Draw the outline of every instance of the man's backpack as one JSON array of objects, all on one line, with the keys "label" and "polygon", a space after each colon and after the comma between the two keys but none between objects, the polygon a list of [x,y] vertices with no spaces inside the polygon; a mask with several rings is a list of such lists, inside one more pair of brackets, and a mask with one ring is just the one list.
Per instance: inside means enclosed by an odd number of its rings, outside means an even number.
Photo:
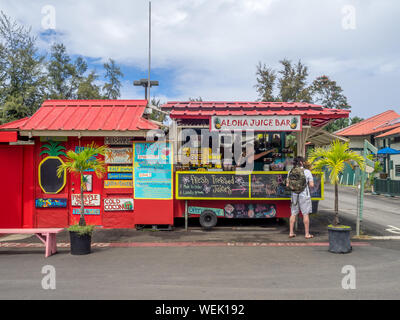
[{"label": "man's backpack", "polygon": [[306,177],[304,173],[304,169],[300,167],[296,167],[290,170],[288,177],[288,181],[289,189],[293,192],[299,194],[305,190],[307,186],[307,181]]}]

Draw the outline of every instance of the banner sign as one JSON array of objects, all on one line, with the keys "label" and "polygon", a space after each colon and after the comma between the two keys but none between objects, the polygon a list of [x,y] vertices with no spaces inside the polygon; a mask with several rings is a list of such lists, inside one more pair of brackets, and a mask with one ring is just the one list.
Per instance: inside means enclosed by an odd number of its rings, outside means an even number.
[{"label": "banner sign", "polygon": [[130,137],[105,137],[104,142],[107,145],[131,145],[132,141],[132,138]]},{"label": "banner sign", "polygon": [[[84,194],[83,196],[84,202],[84,206],[100,206],[100,194]],[[79,194],[72,194],[71,196],[71,200],[72,206],[81,206],[81,195]]]},{"label": "banner sign", "polygon": [[132,148],[111,148],[106,151],[105,156],[105,163],[110,164],[132,164]]},{"label": "banner sign", "polygon": [[133,184],[132,180],[104,180],[104,188],[133,188]]},{"label": "banner sign", "polygon": [[132,180],[132,173],[108,173],[107,177],[108,177],[109,180]]},{"label": "banner sign", "polygon": [[[100,209],[84,209],[84,215],[100,215]],[[81,209],[73,209],[73,215],[80,215],[81,213]]]},{"label": "banner sign", "polygon": [[133,211],[134,209],[134,202],[133,198],[105,198],[104,201],[104,211]]},{"label": "banner sign", "polygon": [[135,143],[134,148],[134,187],[135,199],[172,199],[172,150],[169,143]]},{"label": "banner sign", "polygon": [[206,211],[211,211],[215,213],[216,215],[220,217],[224,217],[224,210],[219,208],[200,207],[190,206],[188,208],[188,214],[197,215],[201,215],[202,212],[208,210]]},{"label": "banner sign", "polygon": [[36,199],[35,203],[35,207],[38,208],[66,208],[67,206],[67,199],[63,199],[65,198],[61,199]]},{"label": "banner sign", "polygon": [[240,130],[247,131],[301,131],[301,116],[212,116],[210,126],[210,131],[236,131]]},{"label": "banner sign", "polygon": [[108,172],[115,172],[132,173],[133,171],[133,167],[131,166],[107,166]]}]

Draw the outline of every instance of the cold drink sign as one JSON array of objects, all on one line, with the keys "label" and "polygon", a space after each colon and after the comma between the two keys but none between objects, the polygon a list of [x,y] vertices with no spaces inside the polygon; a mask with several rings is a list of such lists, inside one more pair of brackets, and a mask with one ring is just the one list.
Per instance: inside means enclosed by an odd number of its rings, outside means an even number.
[{"label": "cold drink sign", "polygon": [[237,131],[241,130],[246,131],[301,131],[301,116],[213,116],[211,120],[210,131]]},{"label": "cold drink sign", "polygon": [[133,206],[133,198],[107,198],[105,199],[104,200],[104,211],[132,211],[134,207]]}]

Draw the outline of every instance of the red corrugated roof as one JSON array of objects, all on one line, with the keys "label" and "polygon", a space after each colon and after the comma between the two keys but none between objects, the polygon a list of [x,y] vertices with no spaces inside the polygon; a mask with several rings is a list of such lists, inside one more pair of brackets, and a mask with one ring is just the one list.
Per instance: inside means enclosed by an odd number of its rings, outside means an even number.
[{"label": "red corrugated roof", "polygon": [[208,118],[212,116],[245,115],[300,115],[304,118],[313,119],[311,123],[315,126],[321,126],[331,119],[348,118],[350,111],[339,109],[329,109],[318,105],[307,103],[299,103],[295,102],[291,103],[281,102],[217,102],[213,101],[209,102],[169,102],[161,107],[165,111],[170,111],[170,118]]},{"label": "red corrugated roof", "polygon": [[21,123],[18,129],[22,131],[30,131],[32,130],[41,131],[131,131],[157,129],[157,125],[142,117],[147,104],[147,100],[50,100],[44,102],[42,106],[33,116]]},{"label": "red corrugated roof", "polygon": [[334,133],[341,136],[360,136],[369,135],[381,132],[390,130],[397,127],[400,127],[400,122],[395,124],[395,120],[400,118],[399,114],[392,110],[387,110],[389,111],[384,112],[355,124],[348,127]]},{"label": "red corrugated roof", "polygon": [[22,119],[17,120],[1,125],[0,126],[0,130],[9,131],[15,131],[19,129],[29,118],[27,117]]}]

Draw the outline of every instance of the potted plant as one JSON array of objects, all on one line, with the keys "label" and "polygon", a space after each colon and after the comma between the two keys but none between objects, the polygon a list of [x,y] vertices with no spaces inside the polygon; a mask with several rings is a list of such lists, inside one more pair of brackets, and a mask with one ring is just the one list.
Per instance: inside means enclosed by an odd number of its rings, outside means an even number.
[{"label": "potted plant", "polygon": [[309,155],[309,159],[315,170],[321,170],[326,169],[330,170],[330,182],[335,186],[334,210],[335,214],[333,224],[328,226],[329,240],[329,251],[336,253],[346,253],[351,252],[350,233],[352,227],[339,224],[339,206],[338,192],[339,176],[343,171],[346,163],[350,164],[355,163],[363,170],[365,165],[364,157],[353,151],[349,150],[349,144],[334,140],[329,147],[319,147],[313,150]]},{"label": "potted plant", "polygon": [[94,142],[90,145],[87,145],[83,150],[78,153],[71,150],[67,152],[66,161],[57,168],[57,175],[61,176],[66,169],[66,171],[73,174],[79,175],[80,179],[80,197],[81,203],[79,223],[68,228],[70,234],[71,246],[71,254],[78,255],[89,254],[91,246],[91,236],[94,229],[92,225],[87,226],[86,224],[84,212],[84,192],[86,188],[86,184],[84,178],[83,173],[89,170],[93,170],[100,179],[106,171],[105,161],[97,159],[98,155],[104,155],[107,149],[107,146],[97,146]]}]

